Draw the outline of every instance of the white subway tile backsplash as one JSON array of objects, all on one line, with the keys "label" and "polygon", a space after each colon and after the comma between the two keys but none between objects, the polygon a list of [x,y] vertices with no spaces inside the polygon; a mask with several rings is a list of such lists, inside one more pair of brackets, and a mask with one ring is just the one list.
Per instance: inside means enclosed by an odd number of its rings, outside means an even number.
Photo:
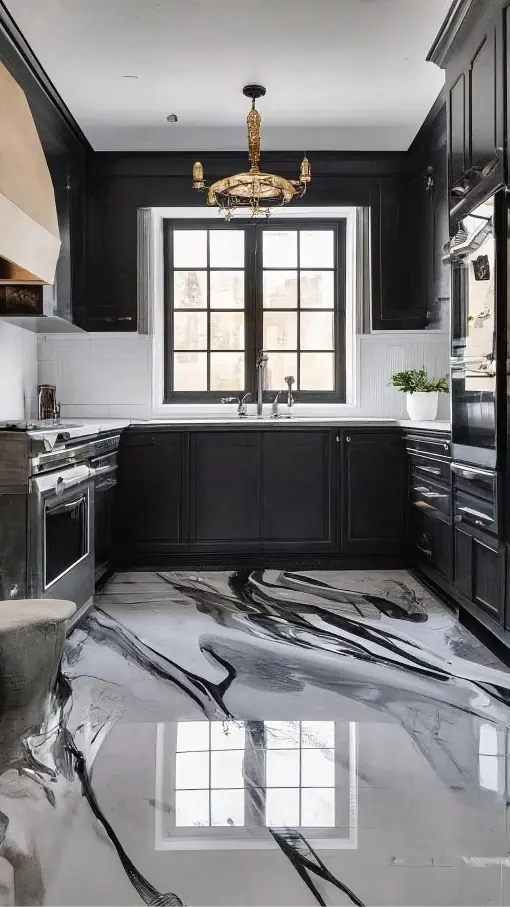
[{"label": "white subway tile backsplash", "polygon": [[[47,335],[39,338],[39,382],[55,383],[65,417],[111,417],[144,419],[153,416],[152,395],[152,337],[128,333],[93,333],[70,335]],[[321,414],[328,411],[351,416],[376,416],[401,418],[406,416],[405,396],[388,385],[392,374],[398,370],[425,366],[432,375],[447,375],[449,368],[449,342],[447,333],[417,331],[412,332],[383,332],[361,336],[357,339],[356,400],[352,406],[320,407]],[[440,398],[439,416],[449,418],[449,398],[445,395]],[[166,417],[174,411],[182,416],[183,406],[167,408]],[[299,405],[300,411],[310,410],[305,404]]]},{"label": "white subway tile backsplash", "polygon": [[150,402],[143,404],[113,404],[109,406],[109,418],[141,419],[140,420],[150,419],[152,415]]},{"label": "white subway tile backsplash", "polygon": [[63,360],[53,359],[51,360],[44,360],[39,362],[38,377],[38,384],[51,384],[56,386],[59,393],[61,393],[63,382]]},{"label": "white subway tile backsplash", "polygon": [[103,404],[61,404],[61,417],[66,419],[73,418],[110,418],[110,406]]},{"label": "white subway tile backsplash", "polygon": [[92,346],[92,358],[97,359],[117,360],[116,359],[141,361],[149,358],[151,337],[147,336],[135,335],[126,337],[124,335],[119,343],[119,338],[101,339],[94,339]]},{"label": "white subway tile backsplash", "polygon": [[[56,335],[54,334],[45,339],[45,335],[38,341],[38,355],[39,361],[51,360],[70,361],[90,358],[91,350],[91,342],[88,335],[74,335],[79,338],[78,341],[69,339],[73,336],[69,334],[61,335]],[[60,339],[62,335],[66,339]]]},{"label": "white subway tile backsplash", "polygon": [[[57,396],[62,403],[74,403],[78,404],[83,403],[93,402],[90,398],[91,386],[91,376],[92,372],[90,359],[86,360],[77,359],[72,361],[65,359],[62,363],[63,372],[61,389],[57,385]],[[100,399],[95,402],[103,402]]]},{"label": "white subway tile backsplash", "polygon": [[89,400],[93,402],[142,404],[150,400],[150,371],[148,359],[134,362],[130,360],[119,360],[97,359],[93,358],[90,363],[91,371],[90,379]]}]

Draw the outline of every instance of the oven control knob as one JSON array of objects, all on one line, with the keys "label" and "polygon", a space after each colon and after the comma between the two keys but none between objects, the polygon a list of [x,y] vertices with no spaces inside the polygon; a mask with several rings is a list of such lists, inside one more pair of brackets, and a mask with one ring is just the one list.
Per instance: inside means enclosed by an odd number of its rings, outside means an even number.
[{"label": "oven control knob", "polygon": [[55,489],[55,493],[57,496],[61,496],[63,494],[65,485],[64,480],[61,476],[59,476],[56,483]]}]

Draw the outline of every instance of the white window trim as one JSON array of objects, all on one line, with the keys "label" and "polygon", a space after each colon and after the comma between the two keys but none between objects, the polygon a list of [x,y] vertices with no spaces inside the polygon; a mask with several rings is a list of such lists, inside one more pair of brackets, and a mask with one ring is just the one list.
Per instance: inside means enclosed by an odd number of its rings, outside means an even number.
[{"label": "white window trim", "polygon": [[[260,850],[277,849],[278,845],[269,833],[260,837],[250,837],[248,829],[240,829],[240,837],[202,836],[187,837],[184,828],[182,836],[175,835],[167,836],[164,831],[164,806],[166,802],[165,781],[167,769],[165,765],[165,724],[160,722],[156,729],[155,786],[154,800],[156,805],[154,811],[155,851],[180,850]],[[352,850],[358,848],[358,722],[348,721],[348,767],[349,801],[349,836],[341,837],[333,835],[319,838],[308,837],[310,845],[316,849],[341,850]],[[214,830],[220,832],[219,828]]]},{"label": "white window trim", "polygon": [[[217,403],[181,404],[164,404],[164,283],[163,220],[168,219],[218,219],[217,208],[159,207],[150,209],[150,231],[147,245],[153,251],[147,255],[145,242],[139,250],[143,257],[143,270],[148,282],[147,303],[149,309],[142,320],[153,335],[152,354],[152,393],[151,418],[189,418],[205,416],[225,415],[227,407]],[[357,220],[355,207],[301,207],[290,209],[278,209],[278,219],[346,219],[346,322],[345,326],[346,358],[346,402],[339,404],[300,404],[296,402],[295,413],[302,416],[311,415],[346,415],[355,409],[359,386],[357,336],[357,330],[360,318],[356,303],[356,238]],[[248,409],[256,411],[253,403]],[[234,414],[236,407],[228,407]]]}]

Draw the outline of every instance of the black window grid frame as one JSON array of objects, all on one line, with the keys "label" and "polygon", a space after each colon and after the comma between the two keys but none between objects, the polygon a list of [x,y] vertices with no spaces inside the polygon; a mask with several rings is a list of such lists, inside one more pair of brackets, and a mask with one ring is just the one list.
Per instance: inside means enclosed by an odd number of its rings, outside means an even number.
[{"label": "black window grid frame", "polygon": [[[250,393],[254,401],[256,394],[256,359],[258,351],[263,349],[263,286],[262,233],[269,230],[334,230],[334,268],[304,268],[303,270],[334,270],[333,342],[334,370],[334,390],[293,390],[296,403],[346,403],[346,219],[285,218],[280,220],[276,217],[265,223],[242,219],[228,222],[210,219],[164,219],[163,235],[164,243],[164,403],[220,403],[223,398]],[[245,373],[244,388],[218,391],[203,390],[193,391],[176,391],[173,387],[173,354],[174,270],[173,263],[173,230],[245,230],[244,288],[245,294]],[[230,267],[209,268],[209,240],[208,236],[207,290],[208,294],[207,324],[208,338],[207,350],[188,351],[206,353],[208,383],[210,372],[210,311],[232,311],[227,309],[210,310],[210,271],[243,270]],[[298,270],[298,296],[296,309],[284,309],[289,312],[296,311],[298,316],[298,344],[297,353],[298,373],[300,354],[314,351],[299,349],[300,331],[300,243],[298,242],[298,268],[285,267],[264,269],[274,271]],[[272,401],[278,389],[264,390],[264,402]],[[316,308],[304,311],[322,312],[331,310]]]}]

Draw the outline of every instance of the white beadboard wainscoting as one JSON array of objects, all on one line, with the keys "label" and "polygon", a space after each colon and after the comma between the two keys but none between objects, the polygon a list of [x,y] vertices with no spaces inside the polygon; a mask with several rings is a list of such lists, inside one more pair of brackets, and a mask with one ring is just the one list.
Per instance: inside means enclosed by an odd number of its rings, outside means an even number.
[{"label": "white beadboard wainscoting", "polygon": [[[153,399],[154,378],[152,364],[152,336],[129,333],[40,334],[38,339],[39,383],[50,383],[56,385],[63,417],[110,417],[146,419],[157,413],[160,400]],[[387,331],[357,336],[356,341],[356,373],[354,383],[354,400],[351,404],[302,406],[296,402],[296,414],[393,417],[402,419],[406,414],[404,395],[389,386],[391,375],[396,371],[424,366],[434,376],[447,375],[449,370],[449,339],[447,333],[431,331],[397,332]],[[219,407],[177,405],[168,408],[165,417],[192,415],[215,411]],[[438,418],[449,418],[449,396],[441,394]]]},{"label": "white beadboard wainscoting", "polygon": [[17,421],[36,416],[37,406],[36,402],[38,374],[37,335],[30,331],[0,320],[0,421],[9,420]]}]

